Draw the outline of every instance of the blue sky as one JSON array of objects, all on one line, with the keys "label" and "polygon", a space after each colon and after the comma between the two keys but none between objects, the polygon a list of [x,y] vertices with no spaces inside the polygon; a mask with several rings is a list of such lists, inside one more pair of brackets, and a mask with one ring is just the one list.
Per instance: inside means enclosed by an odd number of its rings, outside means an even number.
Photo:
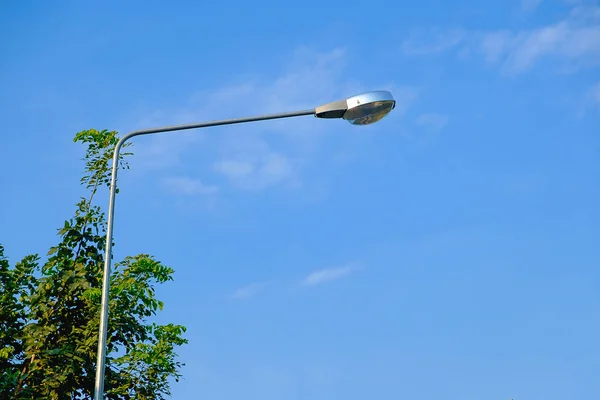
[{"label": "blue sky", "polygon": [[468,400],[599,399],[600,329],[600,8],[597,2],[548,0],[376,2],[376,7],[359,1],[247,2],[228,0],[217,2],[91,2],[59,1],[3,2],[0,6],[1,159],[0,239],[13,261],[31,252],[44,253],[56,240],[56,230],[71,213],[82,190],[78,185],[83,147],[72,144],[74,133],[87,128],[125,130],[307,108],[375,88],[392,90],[398,102],[396,110],[378,124],[362,127],[309,117],[135,139],[132,169],[121,175],[115,225],[116,259],[145,251],[176,269],[175,281],[159,289],[166,306],[160,319],[187,325],[190,344],[181,350],[185,379],[173,387],[174,398],[235,399],[357,399],[390,398]]}]

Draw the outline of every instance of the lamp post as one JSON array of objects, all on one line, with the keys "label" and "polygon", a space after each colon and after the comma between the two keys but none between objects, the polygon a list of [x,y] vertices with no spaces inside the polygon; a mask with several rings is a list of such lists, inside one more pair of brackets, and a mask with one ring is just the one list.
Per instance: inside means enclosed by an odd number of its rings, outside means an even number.
[{"label": "lamp post", "polygon": [[391,93],[386,91],[373,91],[354,96],[346,99],[333,102],[308,110],[233,119],[222,120],[139,130],[128,133],[121,137],[115,147],[113,155],[107,224],[105,253],[103,274],[100,321],[94,396],[94,400],[102,400],[104,391],[105,359],[106,361],[110,277],[111,267],[113,228],[115,200],[119,155],[120,150],[125,142],[135,136],[218,126],[313,115],[318,118],[329,119],[344,119],[354,125],[367,125],[378,121],[387,115],[395,106],[395,101]]}]

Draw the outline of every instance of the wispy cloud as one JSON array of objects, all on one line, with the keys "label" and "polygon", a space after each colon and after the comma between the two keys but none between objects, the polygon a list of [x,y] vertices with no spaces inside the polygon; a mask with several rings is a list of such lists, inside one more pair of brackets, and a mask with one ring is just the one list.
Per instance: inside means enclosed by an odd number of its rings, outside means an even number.
[{"label": "wispy cloud", "polygon": [[[433,55],[452,50],[465,54],[474,52],[481,54],[488,64],[498,66],[504,75],[516,75],[525,73],[544,61],[553,61],[562,71],[567,70],[574,71],[584,68],[600,66],[600,7],[574,3],[573,8],[564,18],[556,22],[530,29],[518,30],[502,29],[490,31],[468,31],[455,28],[431,28],[427,30],[422,29],[410,35],[403,44],[404,53],[415,55]],[[541,1],[530,0],[522,2],[524,6],[536,8]]]},{"label": "wispy cloud", "polygon": [[[152,137],[136,146],[136,160],[141,160],[138,165],[167,170],[184,165],[182,157],[193,154],[196,164],[199,160],[210,165],[209,170],[234,188],[258,190],[274,186],[297,188],[302,187],[303,175],[306,166],[314,162],[325,140],[331,140],[330,136],[318,134],[332,129],[332,125],[326,121],[315,122],[315,118],[299,118],[292,120],[271,121],[263,124],[246,124],[242,127],[227,127],[217,128],[209,133],[197,132],[166,137]],[[230,83],[218,88],[201,90],[191,94],[186,106],[147,113],[141,126],[150,126],[251,115],[312,108],[317,105],[360,92],[365,89],[359,83],[343,78],[347,62],[346,49],[335,48],[327,52],[319,52],[303,47],[295,50],[276,75],[246,74],[233,79]],[[182,193],[203,191],[198,184],[190,188],[187,181],[168,182],[171,187],[181,188]]]},{"label": "wispy cloud", "polygon": [[528,71],[541,61],[547,59],[554,59],[571,68],[594,66],[600,63],[600,7],[577,7],[563,20],[556,23],[534,29],[513,32],[505,30],[486,33],[482,36],[481,45],[481,50],[488,62],[500,65],[505,74],[520,74]]},{"label": "wispy cloud", "polygon": [[262,153],[244,156],[229,156],[235,158],[224,159],[213,164],[213,169],[226,178],[235,186],[242,189],[257,190],[282,183],[286,183],[297,187],[301,184],[297,178],[300,165],[282,154],[267,150]]},{"label": "wispy cloud", "polygon": [[528,71],[541,61],[554,59],[572,68],[594,66],[600,64],[600,6],[575,6],[565,18],[555,23],[528,30],[515,31],[503,30],[484,33],[481,37],[481,50],[488,62],[500,65],[505,74],[520,74]]},{"label": "wispy cloud", "polygon": [[466,31],[460,28],[445,29],[435,28],[421,29],[415,30],[402,42],[402,49],[404,54],[413,56],[430,55],[436,55],[453,48],[460,44],[466,38]]},{"label": "wispy cloud", "polygon": [[242,179],[247,177],[253,173],[255,169],[254,165],[249,162],[230,160],[225,160],[214,163],[214,169],[219,172],[227,176],[232,179]]},{"label": "wispy cloud", "polygon": [[537,9],[542,2],[542,0],[521,0],[521,7],[524,11],[531,12]]},{"label": "wispy cloud", "polygon": [[419,126],[434,132],[438,132],[444,128],[448,124],[449,118],[444,115],[433,113],[426,113],[418,116],[415,122]]},{"label": "wispy cloud", "polygon": [[261,292],[267,287],[267,283],[262,282],[260,283],[255,283],[242,287],[238,289],[232,294],[232,298],[236,300],[246,300],[251,298],[255,296]]},{"label": "wispy cloud", "polygon": [[600,81],[599,81],[588,89],[584,103],[580,111],[579,116],[581,118],[586,114],[588,110],[600,111]]},{"label": "wispy cloud", "polygon": [[592,100],[593,101],[597,104],[596,105],[600,106],[600,82],[599,82],[591,88],[590,92],[590,96]]},{"label": "wispy cloud", "polygon": [[396,116],[403,116],[407,111],[411,107],[415,101],[419,96],[419,89],[412,87],[408,87],[392,87],[388,89],[392,92],[396,101],[396,106],[394,110]]},{"label": "wispy cloud", "polygon": [[320,270],[313,272],[306,277],[302,280],[301,284],[305,286],[314,286],[340,279],[346,276],[352,272],[357,270],[359,267],[353,264],[343,266],[325,269]]},{"label": "wispy cloud", "polygon": [[162,182],[163,186],[175,194],[179,194],[189,196],[214,194],[218,192],[218,187],[213,185],[204,185],[200,180],[182,176],[175,176],[173,177],[163,178]]},{"label": "wispy cloud", "polygon": [[[136,144],[132,165],[138,174],[150,169],[161,170],[164,175],[184,175],[201,183],[210,182],[218,186],[220,194],[230,196],[236,190],[254,191],[277,188],[296,191],[304,197],[312,198],[310,191],[327,186],[328,172],[327,167],[334,164],[332,155],[339,151],[365,153],[365,149],[355,137],[364,137],[364,130],[377,130],[380,125],[356,129],[336,121],[325,121],[308,117],[270,121],[261,123],[219,127],[203,130],[153,136],[141,139]],[[379,85],[366,87],[354,80],[346,70],[352,58],[343,47],[322,52],[306,47],[301,47],[292,52],[280,67],[268,73],[247,72],[215,87],[192,91],[185,102],[158,110],[146,112],[139,118],[134,128],[167,125],[312,108],[318,105],[368,90],[376,89],[393,90],[397,103],[395,112],[387,121],[401,117],[415,101],[416,92],[413,88],[384,81]],[[188,180],[178,180],[158,183],[181,195],[193,193],[216,192],[216,187],[194,184]],[[356,162],[359,158],[346,158],[345,164]],[[186,169],[189,164],[202,174]]]},{"label": "wispy cloud", "polygon": [[[131,158],[130,163],[137,168],[144,170],[164,170],[183,165],[181,157],[188,149],[199,146],[203,141],[205,137],[205,132],[196,130],[194,131],[181,131],[174,134],[166,135],[157,135],[149,137],[143,137],[134,141],[133,151],[136,156]],[[140,122],[136,127],[149,127],[166,125],[159,113],[153,113]],[[168,117],[169,124],[193,122],[195,119],[186,114],[181,113],[181,118],[171,115]]]}]

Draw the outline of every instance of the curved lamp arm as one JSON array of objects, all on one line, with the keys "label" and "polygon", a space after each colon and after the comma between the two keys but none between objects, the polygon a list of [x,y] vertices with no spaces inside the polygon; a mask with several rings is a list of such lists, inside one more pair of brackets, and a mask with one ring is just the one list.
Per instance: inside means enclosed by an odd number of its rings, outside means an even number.
[{"label": "curved lamp arm", "polygon": [[96,377],[94,395],[94,400],[102,400],[104,389],[104,380],[106,352],[110,275],[112,252],[113,221],[119,156],[120,149],[127,140],[135,136],[217,126],[286,118],[313,115],[318,118],[327,119],[344,119],[354,125],[366,125],[374,123],[387,115],[395,106],[395,101],[392,94],[387,91],[372,91],[320,106],[315,109],[234,119],[221,120],[183,125],[179,125],[135,131],[129,133],[120,138],[114,149],[109,199],[109,206],[107,222],[106,243],[103,276],[98,351]]},{"label": "curved lamp arm", "polygon": [[102,289],[100,322],[94,397],[95,400],[102,400],[104,391],[104,381],[106,354],[109,297],[112,251],[113,227],[113,220],[115,204],[116,186],[120,150],[126,141],[136,136],[211,127],[286,118],[315,115],[315,109],[307,110],[233,119],[211,121],[191,124],[179,125],[133,131],[122,136],[116,144],[113,155],[111,177],[107,223],[105,252]]}]

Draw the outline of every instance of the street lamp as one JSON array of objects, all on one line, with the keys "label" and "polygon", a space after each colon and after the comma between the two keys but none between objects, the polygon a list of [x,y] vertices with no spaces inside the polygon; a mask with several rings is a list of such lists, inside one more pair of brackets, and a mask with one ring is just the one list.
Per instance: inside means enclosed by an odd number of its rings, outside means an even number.
[{"label": "street lamp", "polygon": [[286,118],[313,115],[318,118],[329,119],[344,119],[354,125],[367,125],[378,121],[387,115],[395,106],[395,101],[391,93],[387,91],[372,91],[323,105],[314,109],[292,112],[233,119],[222,120],[133,131],[122,136],[116,145],[113,154],[106,237],[106,242],[103,275],[100,322],[94,397],[95,400],[103,400],[106,351],[109,299],[110,271],[111,267],[113,227],[117,175],[118,171],[119,152],[125,141],[136,136],[159,133],[217,126]]}]

